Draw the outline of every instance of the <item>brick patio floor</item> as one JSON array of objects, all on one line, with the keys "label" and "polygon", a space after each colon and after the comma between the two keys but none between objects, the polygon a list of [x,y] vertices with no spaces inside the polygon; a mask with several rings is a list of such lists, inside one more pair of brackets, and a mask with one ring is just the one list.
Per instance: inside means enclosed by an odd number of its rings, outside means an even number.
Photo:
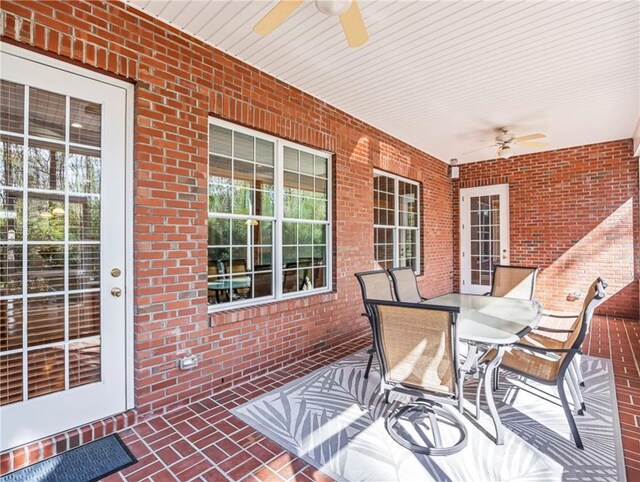
[{"label": "brick patio floor", "polygon": [[[371,338],[364,336],[286,368],[261,377],[175,411],[140,423],[121,432],[122,438],[139,460],[137,464],[107,478],[106,481],[248,481],[328,481],[330,478],[247,425],[230,413],[230,409],[340,358],[369,346]],[[607,317],[595,317],[587,342],[586,354],[612,358],[623,439],[624,453],[628,482],[640,481],[640,327],[638,321]]]}]

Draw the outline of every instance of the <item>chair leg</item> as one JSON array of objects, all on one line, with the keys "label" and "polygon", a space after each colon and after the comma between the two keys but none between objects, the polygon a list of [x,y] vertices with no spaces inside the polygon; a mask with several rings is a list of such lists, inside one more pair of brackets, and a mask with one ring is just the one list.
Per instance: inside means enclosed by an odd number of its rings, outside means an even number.
[{"label": "chair leg", "polygon": [[578,394],[578,390],[573,382],[573,380],[570,375],[568,369],[567,371],[565,379],[567,386],[569,390],[569,393],[573,402],[574,409],[576,410],[579,415],[583,415]]},{"label": "chair leg", "polygon": [[500,389],[499,382],[500,370],[499,366],[495,368],[492,379],[493,391],[496,391]]},{"label": "chair leg", "polygon": [[577,408],[579,406],[578,413],[583,416],[586,409],[586,405],[580,388],[579,378],[576,372],[576,369],[572,362],[568,367],[569,381],[574,388],[575,393],[577,397],[577,400],[574,400]]},{"label": "chair leg", "polygon": [[370,348],[369,353],[369,358],[365,372],[364,377],[364,378],[368,378],[369,374],[372,364],[374,354],[374,350]]},{"label": "chair leg", "polygon": [[581,365],[581,356],[583,355],[578,354],[572,359],[572,364],[576,372],[579,384],[581,387],[585,387],[585,384],[580,365]]},{"label": "chair leg", "polygon": [[483,377],[480,377],[478,382],[478,386],[476,392],[476,419],[479,419],[480,413],[480,399],[483,381]]},{"label": "chair leg", "polygon": [[579,434],[578,429],[573,416],[571,408],[567,399],[564,387],[564,377],[559,377],[557,383],[557,387],[560,399],[575,442],[576,446],[580,449],[584,449],[583,443]]}]

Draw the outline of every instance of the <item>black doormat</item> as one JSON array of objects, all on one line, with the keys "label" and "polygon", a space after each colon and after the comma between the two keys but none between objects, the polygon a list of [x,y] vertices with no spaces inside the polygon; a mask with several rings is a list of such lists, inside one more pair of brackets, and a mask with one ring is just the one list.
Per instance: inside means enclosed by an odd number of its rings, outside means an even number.
[{"label": "black doormat", "polygon": [[116,433],[103,438],[78,447],[58,455],[10,473],[0,477],[0,482],[90,482],[97,481],[109,475],[119,471],[137,462],[138,461]]}]

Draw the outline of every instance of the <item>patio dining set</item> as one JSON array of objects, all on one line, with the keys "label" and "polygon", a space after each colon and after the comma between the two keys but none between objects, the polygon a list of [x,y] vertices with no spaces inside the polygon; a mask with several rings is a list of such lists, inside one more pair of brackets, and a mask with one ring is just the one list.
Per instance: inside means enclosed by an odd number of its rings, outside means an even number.
[{"label": "patio dining set", "polygon": [[467,431],[460,417],[464,412],[464,383],[471,377],[478,379],[475,400],[475,418],[479,420],[482,389],[495,430],[495,444],[504,444],[504,430],[494,399],[494,391],[498,389],[500,369],[544,385],[555,385],[577,449],[584,448],[574,417],[574,411],[581,416],[586,408],[582,393],[585,382],[580,368],[581,348],[587,334],[595,308],[604,297],[607,284],[600,276],[594,280],[585,296],[581,311],[573,315],[544,314],[541,304],[533,299],[538,268],[498,265],[494,267],[492,290],[483,295],[453,293],[428,299],[421,296],[414,271],[410,267],[356,273],[362,292],[366,316],[370,322],[374,340],[364,377],[368,377],[375,354],[379,360],[382,391],[388,404],[392,393],[395,399],[385,419],[386,430],[396,442],[414,452],[433,456],[453,454],[463,450],[467,443]]}]

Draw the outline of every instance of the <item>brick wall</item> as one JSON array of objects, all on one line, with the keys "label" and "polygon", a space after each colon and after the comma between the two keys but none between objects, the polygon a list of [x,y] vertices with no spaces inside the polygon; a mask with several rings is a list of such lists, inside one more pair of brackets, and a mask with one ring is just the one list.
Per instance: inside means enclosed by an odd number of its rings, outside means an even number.
[{"label": "brick wall", "polygon": [[[140,415],[160,412],[204,396],[217,388],[261,373],[310,354],[324,346],[337,344],[369,329],[361,314],[361,301],[353,272],[373,268],[372,170],[375,166],[422,182],[423,255],[422,264],[427,275],[421,279],[423,292],[429,296],[451,291],[453,273],[451,199],[451,185],[445,164],[306,94],[120,2],[18,2],[2,1],[1,33],[4,41],[16,43],[135,82],[135,359],[136,406]],[[334,190],[335,292],[215,315],[209,325],[206,296],[207,256],[207,126],[209,114],[335,153]],[[185,372],[176,370],[176,358],[195,352],[201,361],[197,369]]]},{"label": "brick wall", "polygon": [[[538,266],[542,268],[535,295],[547,308],[574,312],[583,301],[568,301],[567,296],[578,289],[584,293],[596,276],[602,275],[609,284],[606,298],[600,309],[600,313],[635,318],[639,318],[640,234],[638,158],[633,158],[633,144],[631,140],[621,140],[511,158],[462,165],[460,179],[454,183],[454,251],[458,258],[459,248],[458,230],[459,222],[459,188],[508,183],[510,190],[510,263],[515,265]],[[459,286],[458,265],[456,261],[454,286]]]}]

